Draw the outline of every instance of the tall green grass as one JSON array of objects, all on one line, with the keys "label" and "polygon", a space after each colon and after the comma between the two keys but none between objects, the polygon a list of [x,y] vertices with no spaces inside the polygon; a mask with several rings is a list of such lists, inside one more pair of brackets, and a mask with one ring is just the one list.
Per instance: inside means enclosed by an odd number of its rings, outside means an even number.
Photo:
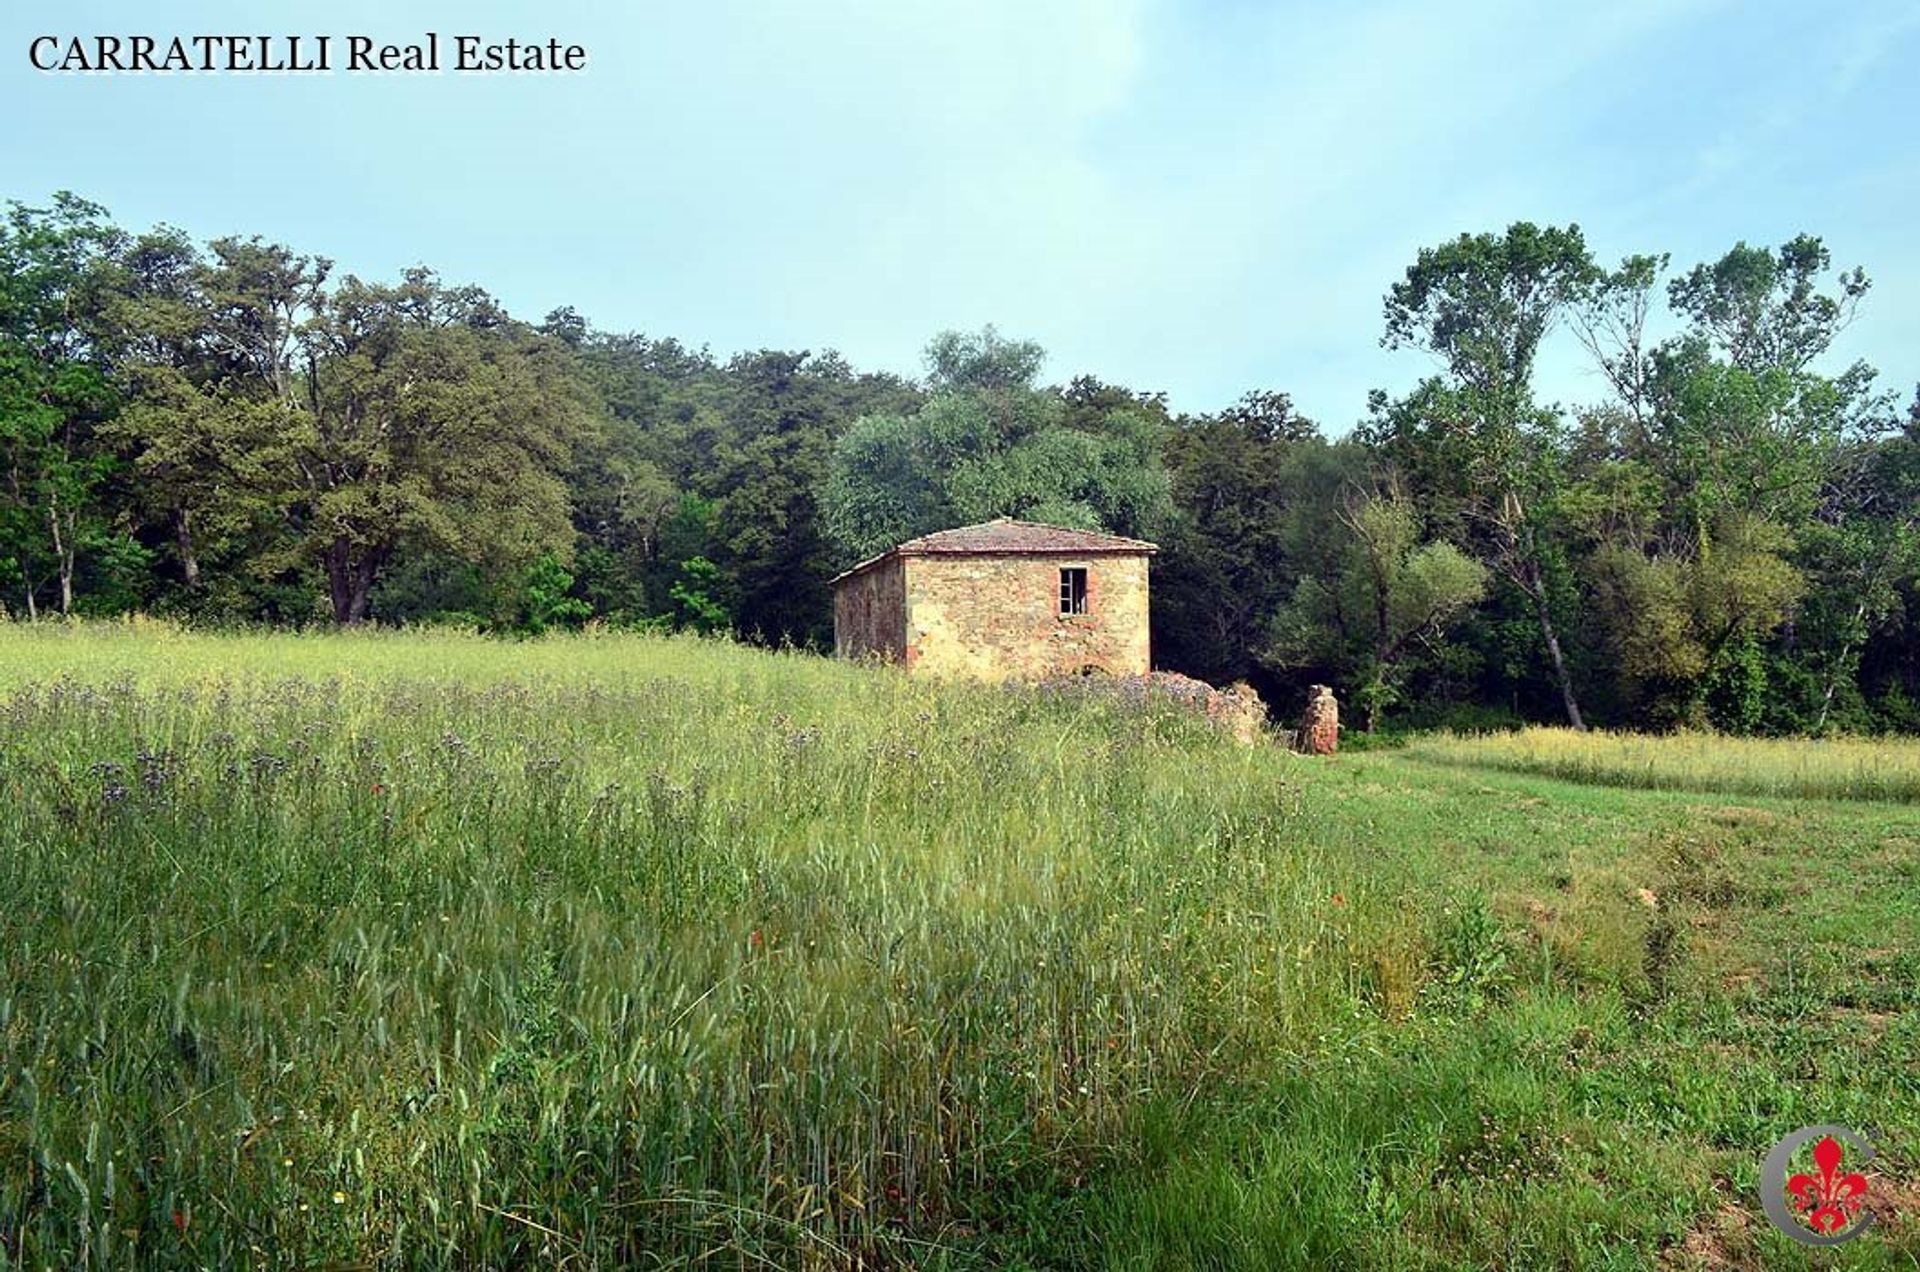
[{"label": "tall green grass", "polygon": [[[148,658],[112,634],[24,643],[43,663],[11,659],[0,715],[0,889],[6,987],[0,994],[0,1245],[44,1260],[241,1262],[258,1248],[301,1259],[385,1257],[468,1265],[731,1249],[774,1262],[918,1259],[968,1242],[1003,1193],[1058,1191],[1110,1156],[1147,1097],[1191,1095],[1234,1076],[1344,995],[1349,914],[1332,913],[1281,764],[1176,715],[1112,716],[1014,693],[937,691],[902,678],[688,642],[206,641],[167,635]],[[43,678],[60,663],[108,678]]]},{"label": "tall green grass", "polygon": [[[1642,967],[1652,931],[1619,858],[1635,806],[1575,807],[1543,828],[1536,798],[1487,797],[1478,775],[1451,788],[1392,756],[1319,763],[1231,740],[1186,714],[913,678],[699,640],[608,636],[512,643],[438,634],[207,636],[132,625],[0,630],[0,1266],[817,1267],[1633,1266],[1718,1208],[1713,1182],[1786,1127],[1836,1111],[1760,1062],[1701,1076],[1698,1039],[1739,1037],[1720,999],[1685,1000]],[[1892,1030],[1891,1070],[1865,1050],[1820,1060],[1827,1075],[1858,1077],[1846,1116],[1886,1105],[1881,1079],[1920,1048]],[[1534,895],[1566,912],[1529,930]],[[1562,867],[1582,835],[1600,864]],[[1899,1162],[1907,1123],[1882,1148]]]},{"label": "tall green grass", "polygon": [[1656,736],[1534,727],[1480,736],[1429,735],[1410,742],[1406,753],[1430,760],[1546,776],[1577,782],[1641,789],[1678,790],[1785,797],[1920,802],[1920,739],[1761,739],[1702,734]]}]

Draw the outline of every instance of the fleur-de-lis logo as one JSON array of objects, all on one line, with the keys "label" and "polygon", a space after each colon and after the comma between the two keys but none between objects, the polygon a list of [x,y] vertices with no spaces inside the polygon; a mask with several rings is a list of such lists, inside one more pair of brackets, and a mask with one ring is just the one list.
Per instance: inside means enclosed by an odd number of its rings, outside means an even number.
[{"label": "fleur-de-lis logo", "polygon": [[[1776,1228],[1800,1243],[1819,1246],[1837,1245],[1861,1234],[1871,1225],[1873,1216],[1866,1208],[1868,1181],[1859,1170],[1842,1170],[1848,1163],[1848,1149],[1853,1149],[1853,1165],[1864,1166],[1873,1158],[1872,1148],[1846,1128],[1835,1126],[1812,1126],[1794,1132],[1777,1143],[1767,1157],[1762,1173],[1762,1207]],[[1818,1173],[1788,1172],[1794,1154],[1807,1143],[1813,1143],[1812,1158]]]},{"label": "fleur-de-lis logo", "polygon": [[1788,1178],[1786,1189],[1790,1203],[1810,1229],[1822,1235],[1834,1235],[1855,1222],[1864,1202],[1867,1186],[1864,1176],[1856,1172],[1839,1174],[1845,1152],[1838,1140],[1828,1134],[1815,1144],[1812,1154],[1820,1175],[1797,1173]]}]

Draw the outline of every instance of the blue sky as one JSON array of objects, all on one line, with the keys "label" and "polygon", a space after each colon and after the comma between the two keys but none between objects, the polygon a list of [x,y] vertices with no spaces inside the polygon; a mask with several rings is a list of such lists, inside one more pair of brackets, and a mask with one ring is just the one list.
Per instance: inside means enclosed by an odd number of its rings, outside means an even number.
[{"label": "blue sky", "polygon": [[[481,283],[527,318],[570,303],[600,327],[670,335],[715,349],[837,347],[858,365],[913,372],[932,332],[990,322],[1048,347],[1053,378],[1083,373],[1169,393],[1176,409],[1215,410],[1251,388],[1282,389],[1336,434],[1361,417],[1368,388],[1403,389],[1432,367],[1421,354],[1380,349],[1380,297],[1423,244],[1521,219],[1580,223],[1601,256],[1668,250],[1680,266],[1806,230],[1825,235],[1839,266],[1866,265],[1875,286],[1836,359],[1866,358],[1906,392],[1920,373],[1920,3],[1868,0],[1831,6],[1618,0],[1598,5],[973,0],[969,3],[502,3],[61,3],[21,0],[0,13],[0,196],[36,201],[63,187],[104,203],[129,227],[167,221],[200,235],[259,232],[373,278],[426,262],[452,281]],[[35,34],[358,33],[397,41],[431,30],[581,42],[589,69],[573,76],[53,76],[27,66]],[[1567,403],[1599,397],[1599,384],[1564,338],[1544,355],[1541,388]]]}]

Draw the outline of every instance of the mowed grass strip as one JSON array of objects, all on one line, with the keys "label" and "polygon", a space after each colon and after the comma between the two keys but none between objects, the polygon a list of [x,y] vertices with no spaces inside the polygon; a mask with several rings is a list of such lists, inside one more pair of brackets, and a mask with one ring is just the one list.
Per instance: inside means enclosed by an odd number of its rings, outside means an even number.
[{"label": "mowed grass strip", "polygon": [[[1812,1266],[1758,1219],[1752,1176],[1772,1139],[1805,1122],[1844,1121],[1871,1136],[1892,1179],[1920,1160],[1916,812],[1895,804],[1727,803],[1361,754],[1323,763],[1233,743],[1192,717],[916,679],[706,641],[609,636],[510,643],[432,634],[216,637],[125,625],[0,632],[0,1255],[19,1266],[317,1264],[365,1266],[1138,1267]],[[1898,1207],[1839,1266],[1913,1266],[1920,1230]],[[1858,868],[1808,872],[1806,845]]]}]

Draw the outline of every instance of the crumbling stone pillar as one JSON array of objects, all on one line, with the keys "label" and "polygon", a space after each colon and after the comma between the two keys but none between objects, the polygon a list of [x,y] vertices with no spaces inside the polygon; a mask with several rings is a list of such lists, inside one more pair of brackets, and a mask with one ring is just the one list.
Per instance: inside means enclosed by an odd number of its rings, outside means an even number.
[{"label": "crumbling stone pillar", "polygon": [[1338,748],[1339,720],[1338,703],[1330,687],[1316,684],[1310,688],[1308,702],[1295,739],[1296,750],[1312,755],[1334,755]]}]

